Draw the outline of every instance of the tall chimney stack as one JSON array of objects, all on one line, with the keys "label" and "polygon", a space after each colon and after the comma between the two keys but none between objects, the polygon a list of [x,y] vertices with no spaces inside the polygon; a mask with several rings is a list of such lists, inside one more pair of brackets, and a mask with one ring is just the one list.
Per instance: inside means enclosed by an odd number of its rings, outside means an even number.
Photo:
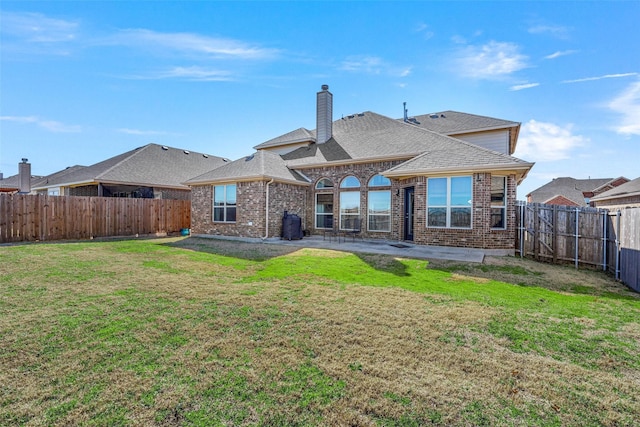
[{"label": "tall chimney stack", "polygon": [[31,189],[31,164],[29,163],[27,158],[23,158],[21,163],[19,163],[19,178],[20,194],[26,194],[30,193]]},{"label": "tall chimney stack", "polygon": [[329,87],[328,85],[322,85],[321,91],[317,93],[317,111],[316,142],[319,144],[327,142],[332,136],[332,111],[333,107],[332,98],[332,93],[328,91]]}]

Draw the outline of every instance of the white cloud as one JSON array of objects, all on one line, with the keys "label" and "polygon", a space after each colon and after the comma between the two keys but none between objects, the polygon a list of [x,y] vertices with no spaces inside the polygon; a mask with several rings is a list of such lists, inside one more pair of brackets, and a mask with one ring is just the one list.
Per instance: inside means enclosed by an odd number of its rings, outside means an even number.
[{"label": "white cloud", "polygon": [[412,67],[400,67],[394,66],[386,62],[381,57],[366,55],[355,55],[347,57],[340,65],[339,69],[350,72],[371,74],[378,75],[389,75],[397,77],[406,77],[410,75],[412,71]]},{"label": "white cloud", "polygon": [[116,130],[118,131],[118,132],[131,135],[145,136],[149,136],[166,135],[169,133],[162,131],[143,130],[126,128],[121,128]]},{"label": "white cloud", "polygon": [[512,91],[517,91],[531,88],[536,87],[540,85],[540,83],[525,83],[527,84],[522,84],[511,86],[509,90]]},{"label": "white cloud", "polygon": [[535,25],[529,28],[528,32],[532,34],[548,34],[560,38],[566,38],[569,32],[569,28],[563,26],[557,25],[546,25]]},{"label": "white cloud", "polygon": [[620,78],[633,76],[637,76],[639,74],[636,72],[630,72],[632,73],[627,73],[611,74],[600,76],[583,78],[571,80],[565,80],[561,82],[563,83],[576,83],[581,82],[594,81],[603,79]]},{"label": "white cloud", "polygon": [[633,83],[611,101],[610,101],[608,105],[610,109],[622,115],[622,119],[619,125],[616,127],[616,131],[621,134],[630,135],[640,135],[640,81],[638,81]]},{"label": "white cloud", "polygon": [[58,133],[77,133],[82,131],[81,127],[77,125],[68,125],[57,121],[51,120],[41,119],[35,116],[0,116],[0,121],[7,121],[26,124],[34,124],[48,131]]},{"label": "white cloud", "polygon": [[434,32],[430,30],[428,25],[424,23],[421,23],[416,27],[415,32],[420,33],[422,34],[425,40],[431,39],[434,35],[435,34]]},{"label": "white cloud", "polygon": [[25,41],[39,43],[47,43],[66,42],[74,40],[79,26],[78,22],[52,18],[47,17],[39,13],[24,13],[2,12],[2,33],[25,40]]},{"label": "white cloud", "polygon": [[156,73],[148,77],[154,79],[165,79],[174,78],[185,79],[195,81],[229,81],[233,80],[231,72],[222,70],[206,68],[197,66],[192,66],[188,67],[175,67],[168,70]]},{"label": "white cloud", "polygon": [[122,30],[116,34],[102,41],[105,44],[121,45],[151,50],[158,50],[164,53],[168,51],[185,55],[200,55],[209,58],[268,59],[275,57],[280,52],[276,49],[265,48],[241,41],[232,39],[211,37],[190,33],[165,33],[142,29]]},{"label": "white cloud", "polygon": [[560,57],[569,55],[574,54],[578,52],[577,50],[568,50],[564,51],[557,51],[552,54],[548,55],[543,58],[547,59],[555,59]]},{"label": "white cloud", "polygon": [[481,46],[468,46],[460,50],[455,59],[457,71],[461,74],[470,77],[480,79],[490,79],[501,78],[509,75],[528,66],[527,62],[528,57],[519,52],[519,46],[513,43],[492,41]]},{"label": "white cloud", "polygon": [[563,127],[552,123],[539,122],[534,120],[531,120],[522,126],[515,156],[528,160],[539,161],[555,161],[569,158],[573,150],[586,144],[588,139],[580,135],[574,135],[572,132],[572,125],[567,125]]}]

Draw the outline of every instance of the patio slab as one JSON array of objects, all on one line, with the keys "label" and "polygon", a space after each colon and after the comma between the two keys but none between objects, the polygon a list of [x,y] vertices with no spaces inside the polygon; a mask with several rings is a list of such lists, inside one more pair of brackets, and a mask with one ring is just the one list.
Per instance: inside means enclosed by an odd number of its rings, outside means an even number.
[{"label": "patio slab", "polygon": [[409,242],[375,240],[349,239],[325,239],[321,236],[308,236],[298,240],[285,240],[277,238],[262,239],[242,238],[198,234],[192,237],[209,238],[242,241],[253,243],[258,243],[301,247],[326,249],[350,252],[385,254],[398,257],[420,259],[432,259],[482,263],[485,256],[500,256],[513,255],[513,251],[507,250],[486,250],[482,249],[416,245]]}]

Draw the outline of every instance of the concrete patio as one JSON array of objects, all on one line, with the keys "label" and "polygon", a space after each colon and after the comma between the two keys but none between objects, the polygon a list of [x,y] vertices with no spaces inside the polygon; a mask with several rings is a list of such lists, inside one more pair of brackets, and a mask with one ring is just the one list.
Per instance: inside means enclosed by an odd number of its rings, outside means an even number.
[{"label": "concrete patio", "polygon": [[291,246],[305,248],[314,248],[335,250],[349,252],[383,254],[404,258],[450,260],[467,262],[482,263],[485,256],[502,256],[513,255],[513,250],[489,250],[483,249],[417,245],[406,241],[371,240],[356,238],[355,240],[350,237],[345,238],[341,236],[340,238],[332,237],[331,239],[320,236],[307,236],[299,240],[285,240],[277,238],[262,239],[240,238],[199,234],[192,237],[242,241],[256,243]]}]

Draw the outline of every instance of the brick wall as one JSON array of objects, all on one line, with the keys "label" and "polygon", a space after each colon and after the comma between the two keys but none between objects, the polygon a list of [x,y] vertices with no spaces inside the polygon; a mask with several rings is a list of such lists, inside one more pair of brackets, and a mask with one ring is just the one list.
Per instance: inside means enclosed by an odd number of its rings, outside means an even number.
[{"label": "brick wall", "polygon": [[[243,182],[237,183],[236,191],[237,204],[236,223],[227,223],[213,222],[212,209],[213,185],[196,186],[192,187],[192,233],[257,238],[265,237],[265,223],[266,181],[258,181],[256,182]],[[285,210],[292,214],[301,215],[303,228],[305,227],[306,198],[307,188],[302,186],[274,182],[269,185],[269,224],[268,237],[280,237],[282,227],[282,218]]]},{"label": "brick wall", "polygon": [[[507,226],[505,230],[492,229],[490,225],[491,207],[491,174],[487,173],[473,174],[472,229],[434,228],[426,227],[426,219],[427,177],[419,177],[401,182],[402,187],[415,186],[414,231],[414,242],[418,244],[493,249],[513,249],[515,244],[515,212],[516,190],[515,176],[509,176],[507,180],[507,209],[506,216]],[[394,235],[399,240],[403,239],[404,222],[399,220],[394,230]],[[400,200],[398,206],[394,206],[394,211],[403,214],[403,200]],[[403,215],[397,217],[403,219]]]},{"label": "brick wall", "polygon": [[[364,238],[377,239],[404,240],[404,188],[414,187],[414,242],[418,244],[497,249],[513,249],[515,242],[515,210],[516,190],[515,175],[507,178],[507,228],[503,230],[490,229],[491,201],[491,175],[487,173],[473,175],[473,199],[472,229],[426,228],[426,177],[417,177],[401,181],[393,180],[390,187],[373,187],[372,190],[390,190],[392,215],[390,232],[370,232],[367,228],[367,210],[368,182],[373,176],[402,162],[400,161],[345,165],[324,168],[304,169],[304,173],[311,181],[311,185],[305,186],[276,183],[270,184],[269,237],[278,237],[281,233],[282,217],[285,210],[301,217],[303,229],[307,229],[313,234],[320,234],[324,230],[315,228],[315,194],[328,192],[334,195],[334,220],[337,226],[339,215],[339,200],[341,191],[352,191],[356,189],[340,189],[340,182],[346,177],[352,175],[360,179],[360,216],[363,220],[361,233]],[[266,181],[237,183],[237,215],[235,223],[213,223],[212,218],[212,186],[195,186],[192,190],[192,231],[196,234],[208,234],[259,238],[265,235],[265,191]],[[329,178],[335,184],[332,189],[316,190],[315,185],[322,178]]]}]

